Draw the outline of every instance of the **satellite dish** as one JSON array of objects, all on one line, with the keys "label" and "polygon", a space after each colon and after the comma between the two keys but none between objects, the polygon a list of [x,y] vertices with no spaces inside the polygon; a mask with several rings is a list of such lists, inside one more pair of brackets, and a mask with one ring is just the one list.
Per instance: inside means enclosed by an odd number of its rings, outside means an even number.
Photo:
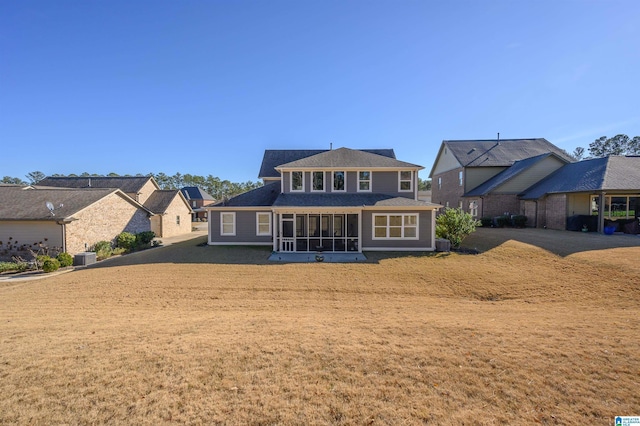
[{"label": "satellite dish", "polygon": [[[45,204],[47,208],[48,208],[52,215],[53,216],[55,216],[54,209],[55,211],[55,208],[52,202],[48,201]],[[62,208],[63,206],[62,202],[59,206],[59,208]]]}]

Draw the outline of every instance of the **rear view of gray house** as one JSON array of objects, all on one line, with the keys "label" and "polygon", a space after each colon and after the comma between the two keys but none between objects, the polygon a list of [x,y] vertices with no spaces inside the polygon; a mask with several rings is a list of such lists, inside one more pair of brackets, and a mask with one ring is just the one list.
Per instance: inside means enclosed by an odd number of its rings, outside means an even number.
[{"label": "rear view of gray house", "polygon": [[435,249],[435,212],[442,206],[418,200],[418,173],[423,167],[396,159],[393,150],[359,150],[342,148],[334,150],[266,150],[259,175],[265,182],[264,186],[207,207],[209,214],[209,245],[270,245],[278,253],[332,252],[393,251],[431,251]]}]

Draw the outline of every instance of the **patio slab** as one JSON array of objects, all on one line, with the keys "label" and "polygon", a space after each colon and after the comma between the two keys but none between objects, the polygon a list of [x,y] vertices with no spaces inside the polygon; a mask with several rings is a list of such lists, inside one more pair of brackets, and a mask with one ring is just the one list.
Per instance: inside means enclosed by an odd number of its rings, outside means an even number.
[{"label": "patio slab", "polygon": [[335,253],[327,252],[319,254],[320,253],[272,253],[268,260],[273,262],[290,263],[314,263],[319,262],[316,258],[316,256],[323,256],[322,262],[327,263],[343,263],[362,262],[367,260],[366,256],[362,253]]}]

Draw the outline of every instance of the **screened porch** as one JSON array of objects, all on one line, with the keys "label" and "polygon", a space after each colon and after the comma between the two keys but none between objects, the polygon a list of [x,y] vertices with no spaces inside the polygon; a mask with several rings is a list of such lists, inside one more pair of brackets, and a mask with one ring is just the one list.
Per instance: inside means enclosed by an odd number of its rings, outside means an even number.
[{"label": "screened porch", "polygon": [[361,251],[360,238],[360,215],[356,213],[284,213],[276,214],[277,232],[274,241],[274,250],[281,252],[357,252]]}]

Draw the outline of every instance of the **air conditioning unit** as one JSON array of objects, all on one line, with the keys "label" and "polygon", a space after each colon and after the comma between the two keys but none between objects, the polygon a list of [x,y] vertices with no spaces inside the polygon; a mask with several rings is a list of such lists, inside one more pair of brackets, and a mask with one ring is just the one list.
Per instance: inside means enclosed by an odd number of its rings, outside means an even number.
[{"label": "air conditioning unit", "polygon": [[83,252],[75,254],[74,259],[74,266],[85,266],[93,264],[97,262],[96,253],[94,252]]}]

